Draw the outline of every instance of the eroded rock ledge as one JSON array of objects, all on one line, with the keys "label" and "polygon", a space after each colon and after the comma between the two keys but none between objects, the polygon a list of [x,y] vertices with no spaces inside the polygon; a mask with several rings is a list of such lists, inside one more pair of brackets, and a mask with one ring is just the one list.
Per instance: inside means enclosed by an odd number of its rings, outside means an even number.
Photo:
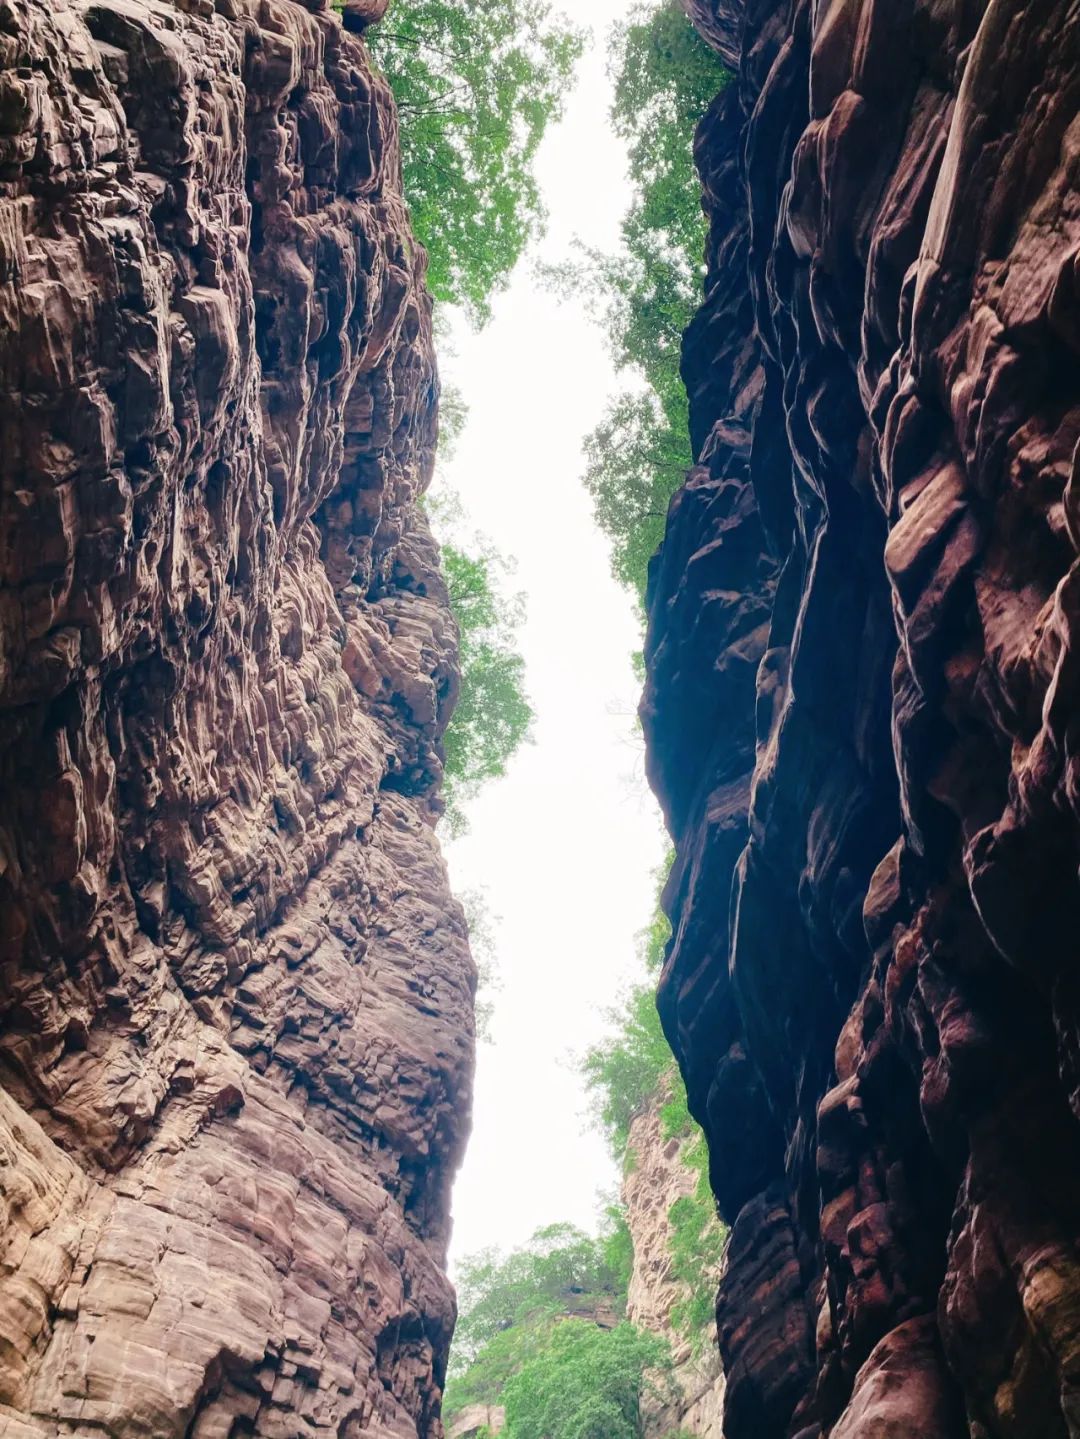
[{"label": "eroded rock ledge", "polygon": [[[433,834],[441,729],[456,691],[456,640],[433,544],[415,502],[430,476],[438,399],[423,262],[402,206],[395,110],[359,39],[319,0],[0,0],[0,1198],[0,1429],[8,1439],[50,1436],[440,1436],[437,1409],[454,1306],[444,1267],[449,1185],[468,1121],[474,972]],[[352,3],[349,29],[361,29],[367,11]]]},{"label": "eroded rock ledge", "polygon": [[[1074,1],[745,0],[737,76],[700,127],[698,153],[712,226],[707,297],[683,350],[698,465],[671,505],[666,542],[652,574],[645,720],[652,770],[679,852],[668,898],[675,934],[661,984],[661,1011],[710,1141],[713,1186],[733,1232],[717,1310],[726,1377],[725,1438],[1065,1439],[1080,1423],[1080,996],[1074,950],[1080,917],[1077,741],[1080,511],[1080,9]],[[713,0],[707,33],[728,34],[733,6]]]}]

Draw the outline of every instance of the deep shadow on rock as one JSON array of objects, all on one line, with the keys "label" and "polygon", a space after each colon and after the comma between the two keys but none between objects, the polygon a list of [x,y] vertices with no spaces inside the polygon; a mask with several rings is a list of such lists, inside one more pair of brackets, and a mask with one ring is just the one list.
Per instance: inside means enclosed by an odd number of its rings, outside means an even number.
[{"label": "deep shadow on rock", "polygon": [[697,467],[672,502],[666,541],[651,574],[644,719],[651,770],[679,856],[666,898],[675,928],[658,1000],[710,1144],[713,1187],[733,1231],[717,1312],[727,1379],[725,1439],[910,1436],[926,1439],[1062,1439],[1077,1428],[1080,1346],[1080,1008],[1073,953],[1080,920],[1076,640],[1080,397],[1080,9],[1065,0],[960,4],[747,0],[737,78],[704,119],[696,146],[711,226],[706,302],[684,341]]}]

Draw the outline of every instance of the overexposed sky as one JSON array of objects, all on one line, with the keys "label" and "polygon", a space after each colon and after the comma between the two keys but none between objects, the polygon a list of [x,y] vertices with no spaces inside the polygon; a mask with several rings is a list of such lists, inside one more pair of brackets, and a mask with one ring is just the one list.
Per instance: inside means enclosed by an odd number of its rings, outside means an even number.
[{"label": "overexposed sky", "polygon": [[[631,599],[610,577],[607,544],[594,525],[582,479],[581,443],[619,384],[600,332],[574,301],[559,305],[536,284],[526,259],[482,333],[456,326],[452,354],[441,361],[445,378],[460,388],[471,412],[454,458],[442,465],[440,480],[461,495],[468,521],[518,562],[512,585],[528,595],[528,618],[520,637],[536,717],[535,743],[518,753],[505,780],[492,784],[470,807],[471,832],[446,848],[455,888],[483,890],[495,923],[501,988],[494,996],[493,1043],[479,1047],[472,1143],[455,1190],[453,1259],[490,1244],[516,1246],[542,1225],[565,1220],[595,1228],[598,1193],[618,1182],[603,1140],[584,1123],[585,1098],[571,1059],[606,1029],[603,1012],[636,976],[635,937],[650,917],[653,872],[665,851],[659,814],[642,778],[641,750],[633,719],[639,690],[629,658],[640,642]],[[605,73],[606,31],[630,9],[629,0],[583,0],[573,12],[594,31],[563,121],[545,140],[537,165],[551,224],[536,254],[549,262],[568,256],[573,236],[613,249],[629,198],[623,148],[609,130],[610,84]]]}]

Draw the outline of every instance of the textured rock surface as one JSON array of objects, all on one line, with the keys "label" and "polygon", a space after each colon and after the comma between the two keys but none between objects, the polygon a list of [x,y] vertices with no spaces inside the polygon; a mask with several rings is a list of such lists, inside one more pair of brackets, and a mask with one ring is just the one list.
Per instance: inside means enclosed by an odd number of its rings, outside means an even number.
[{"label": "textured rock surface", "polygon": [[2,0],[0,10],[0,918],[0,1432],[9,1436],[433,1436],[454,1304],[443,1270],[450,1182],[467,1126],[474,973],[433,833],[438,736],[455,691],[456,640],[432,542],[414,504],[430,473],[437,396],[423,268],[402,204],[394,106],[363,50],[322,0]]},{"label": "textured rock surface", "polygon": [[487,1439],[487,1435],[498,1435],[505,1426],[505,1411],[501,1406],[472,1405],[458,1414],[452,1421],[448,1421],[448,1439]]},{"label": "textured rock surface", "polygon": [[724,1385],[716,1346],[704,1345],[699,1355],[684,1336],[673,1329],[672,1310],[686,1295],[685,1287],[673,1272],[671,1249],[672,1229],[669,1216],[672,1205],[695,1190],[699,1176],[682,1158],[680,1140],[664,1136],[660,1098],[632,1119],[628,1146],[631,1159],[623,1179],[622,1194],[628,1228],[633,1242],[633,1265],[627,1294],[627,1318],[641,1328],[663,1336],[669,1341],[674,1368],[671,1376],[678,1399],[649,1415],[648,1433],[666,1437],[677,1431],[692,1435],[713,1436],[720,1432]]},{"label": "textured rock surface", "polygon": [[1077,737],[1080,550],[1080,7],[1072,0],[784,0],[745,0],[738,76],[702,123],[697,149],[712,223],[707,300],[686,338],[684,362],[699,464],[672,504],[666,542],[652,574],[645,719],[651,766],[679,851],[667,898],[676,931],[661,985],[661,1011],[710,1141],[713,1188],[733,1229],[717,1314],[727,1378],[725,1439],[915,1436],[925,1439],[1055,1439],[1080,1432],[1080,1000],[1073,953],[1080,914]]},{"label": "textured rock surface", "polygon": [[740,0],[681,0],[683,9],[698,30],[732,67],[737,65],[740,51],[740,35],[742,14]]}]

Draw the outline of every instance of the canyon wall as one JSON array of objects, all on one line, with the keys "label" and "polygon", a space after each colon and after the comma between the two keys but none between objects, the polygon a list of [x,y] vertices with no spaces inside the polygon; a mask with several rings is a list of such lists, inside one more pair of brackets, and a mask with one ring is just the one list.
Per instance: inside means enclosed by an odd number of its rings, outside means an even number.
[{"label": "canyon wall", "polygon": [[716,1346],[703,1334],[694,1345],[674,1324],[676,1306],[687,1298],[687,1288],[675,1271],[672,1252],[673,1228],[670,1217],[671,1207],[694,1192],[700,1172],[686,1162],[683,1152],[688,1141],[666,1135],[661,1111],[668,1095],[661,1093],[631,1120],[622,1192],[626,1221],[633,1245],[633,1264],[628,1286],[626,1318],[640,1328],[662,1336],[669,1343],[672,1363],[670,1401],[650,1402],[646,1426],[648,1439],[667,1439],[675,1433],[711,1439],[720,1432],[724,1382]]},{"label": "canyon wall", "polygon": [[356,32],[382,7],[351,0],[343,20],[320,0],[0,0],[0,1202],[0,1430],[6,1439],[309,1436],[433,1439],[455,1303],[444,1272],[450,1185],[468,1123],[475,971],[435,839],[440,735],[456,694],[456,634],[419,497],[430,477],[438,407],[424,254],[408,233],[393,102]]},{"label": "canyon wall", "polygon": [[724,49],[738,24],[737,71],[700,126],[697,149],[710,228],[706,299],[683,344],[697,466],[672,501],[665,542],[651,572],[644,721],[651,769],[678,851],[666,901],[675,928],[659,991],[661,1014],[709,1139],[712,1187],[732,1231],[716,1312],[726,1379],[724,1439],[900,1439],[1059,1439],[1080,1433],[1080,991],[1074,953],[1080,918],[1080,566],[1080,3],[1058,0],[693,0],[704,34]]}]

